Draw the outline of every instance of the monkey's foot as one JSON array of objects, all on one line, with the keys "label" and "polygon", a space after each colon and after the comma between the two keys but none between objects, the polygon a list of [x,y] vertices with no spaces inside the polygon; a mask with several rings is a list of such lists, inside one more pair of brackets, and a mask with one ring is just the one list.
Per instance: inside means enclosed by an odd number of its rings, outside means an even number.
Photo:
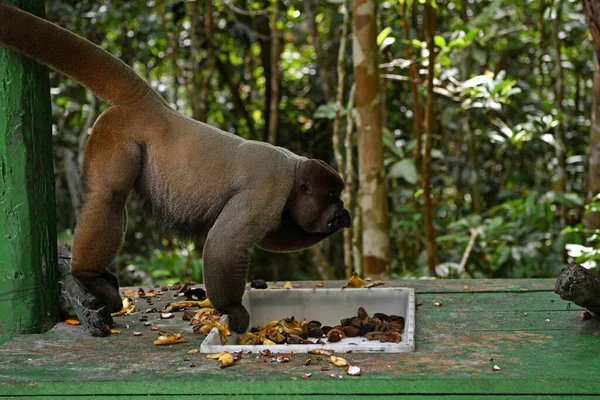
[{"label": "monkey's foot", "polygon": [[234,331],[238,333],[243,333],[247,331],[249,324],[250,315],[243,305],[236,305],[232,306],[226,307],[221,310],[224,313],[229,315],[229,328]]}]

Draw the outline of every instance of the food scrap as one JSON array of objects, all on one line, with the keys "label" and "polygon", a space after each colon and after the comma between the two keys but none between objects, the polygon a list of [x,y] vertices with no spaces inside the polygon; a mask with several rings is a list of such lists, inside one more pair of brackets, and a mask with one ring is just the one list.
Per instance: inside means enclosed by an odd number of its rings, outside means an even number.
[{"label": "food scrap", "polygon": [[330,357],[330,361],[328,361],[336,366],[341,367],[343,367],[350,365],[349,364],[347,360],[341,357],[336,357],[338,356],[331,355]]},{"label": "food scrap", "polygon": [[119,312],[111,313],[112,318],[113,317],[125,315],[128,315],[135,311],[136,307],[131,300],[127,297],[126,297],[122,299],[122,308]]},{"label": "food scrap", "polygon": [[361,368],[357,366],[349,366],[346,370],[346,371],[348,375],[357,376],[361,375]]},{"label": "food scrap", "polygon": [[153,341],[154,345],[168,345],[180,343],[184,341],[184,338],[182,334],[178,333],[175,334],[167,332],[161,332],[163,331],[159,332],[159,337],[155,340]]},{"label": "food scrap", "polygon": [[353,272],[345,287],[348,288],[361,288],[365,287],[365,285],[363,281],[360,277],[356,272]]},{"label": "food scrap", "polygon": [[82,323],[78,320],[74,319],[68,319],[64,321],[66,325],[77,326],[75,325],[79,325]]}]

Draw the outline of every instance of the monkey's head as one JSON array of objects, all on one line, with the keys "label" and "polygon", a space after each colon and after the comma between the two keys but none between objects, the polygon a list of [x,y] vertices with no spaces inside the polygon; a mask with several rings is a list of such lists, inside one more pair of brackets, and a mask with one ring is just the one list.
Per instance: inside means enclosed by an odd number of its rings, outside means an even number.
[{"label": "monkey's head", "polygon": [[292,217],[299,226],[307,232],[331,234],[341,228],[350,227],[351,219],[349,212],[344,208],[344,204],[340,197],[341,192],[345,186],[343,181],[335,170],[321,160],[311,159],[303,162],[299,167],[293,189],[288,202],[288,208]]}]

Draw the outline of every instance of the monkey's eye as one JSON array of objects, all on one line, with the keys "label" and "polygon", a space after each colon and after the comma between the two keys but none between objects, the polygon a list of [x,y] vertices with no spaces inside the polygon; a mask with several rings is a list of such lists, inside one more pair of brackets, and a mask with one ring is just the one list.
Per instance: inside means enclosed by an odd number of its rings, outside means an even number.
[{"label": "monkey's eye", "polygon": [[329,196],[333,198],[337,197],[336,193],[334,191],[330,191],[329,194]]}]

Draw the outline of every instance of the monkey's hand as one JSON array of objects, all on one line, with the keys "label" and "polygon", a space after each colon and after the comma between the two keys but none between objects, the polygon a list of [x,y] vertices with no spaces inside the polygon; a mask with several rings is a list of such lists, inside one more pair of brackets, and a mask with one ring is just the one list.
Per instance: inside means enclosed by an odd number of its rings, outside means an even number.
[{"label": "monkey's hand", "polygon": [[220,310],[229,315],[229,325],[230,329],[238,333],[243,333],[247,331],[249,324],[250,316],[246,308],[242,305],[237,305],[226,307]]},{"label": "monkey's hand", "polygon": [[106,307],[110,313],[119,312],[122,308],[122,300],[119,294],[119,289],[118,278],[112,272],[105,270],[99,275],[95,275],[91,276],[79,273],[74,270],[73,274],[89,291],[93,295],[95,300],[91,307],[95,309]]}]

